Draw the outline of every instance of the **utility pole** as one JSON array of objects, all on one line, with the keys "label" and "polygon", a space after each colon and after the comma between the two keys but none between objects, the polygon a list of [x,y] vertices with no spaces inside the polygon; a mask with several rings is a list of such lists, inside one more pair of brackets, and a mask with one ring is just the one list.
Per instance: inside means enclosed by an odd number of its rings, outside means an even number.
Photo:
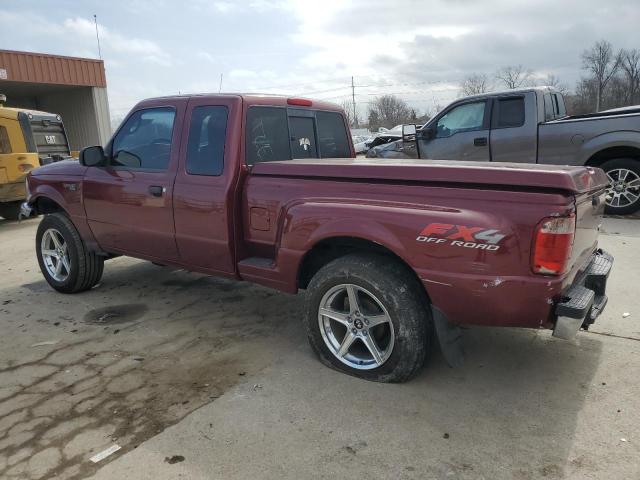
[{"label": "utility pole", "polygon": [[354,119],[354,123],[353,127],[355,128],[359,128],[358,126],[358,122],[356,110],[355,93],[354,77],[352,75],[351,79],[352,97],[353,113]]},{"label": "utility pole", "polygon": [[100,43],[98,29],[97,19],[97,15],[95,13],[94,15],[94,19],[96,34],[97,43],[99,55],[99,59],[102,60]]},{"label": "utility pole", "polygon": [[217,93],[221,93],[222,87],[223,77],[223,73],[221,73],[220,75],[219,92]]}]

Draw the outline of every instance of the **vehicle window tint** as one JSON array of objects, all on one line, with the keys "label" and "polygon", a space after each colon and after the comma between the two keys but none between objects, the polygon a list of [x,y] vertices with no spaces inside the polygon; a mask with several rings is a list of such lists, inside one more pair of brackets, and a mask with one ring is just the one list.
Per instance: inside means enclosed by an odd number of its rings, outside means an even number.
[{"label": "vehicle window tint", "polygon": [[554,113],[551,95],[547,93],[548,94],[544,94],[544,105],[545,117],[545,121],[549,121],[554,119]]},{"label": "vehicle window tint", "polygon": [[0,154],[8,154],[12,153],[11,145],[9,139],[8,133],[5,126],[0,126]]},{"label": "vehicle window tint", "polygon": [[289,135],[287,123],[287,114],[286,109],[282,108],[268,107],[250,107],[247,113],[246,140],[246,160],[248,165],[252,165],[256,163],[269,161],[286,160],[291,159],[291,155],[289,143]]},{"label": "vehicle window tint", "polygon": [[291,146],[291,158],[295,159],[308,158],[318,158],[317,144],[314,126],[314,121],[313,117],[295,117],[291,116],[289,119],[289,131]]},{"label": "vehicle window tint", "polygon": [[485,108],[485,101],[480,102],[468,103],[455,107],[439,119],[436,126],[437,131],[436,138],[448,137],[458,132],[467,131],[478,130],[482,128],[483,124]]},{"label": "vehicle window tint", "polygon": [[566,116],[566,111],[563,99],[561,95],[557,94],[552,95],[553,99],[553,103],[555,118],[557,118]]},{"label": "vehicle window tint", "polygon": [[169,107],[161,107],[142,110],[133,113],[127,120],[114,139],[112,149],[111,164],[115,166],[146,169],[163,170],[167,168],[169,162],[172,136],[175,113],[174,109]]},{"label": "vehicle window tint", "polygon": [[188,139],[186,165],[187,173],[194,175],[209,175],[214,176],[221,175],[223,168],[225,141],[228,110],[223,106],[199,106],[193,109]]},{"label": "vehicle window tint", "polygon": [[[346,127],[342,115],[335,112],[324,112],[318,111],[316,115],[318,135],[318,142],[320,153],[320,157],[327,158],[343,158],[351,156],[351,151],[348,140]],[[361,142],[363,137],[355,137]]]},{"label": "vehicle window tint", "polygon": [[516,98],[498,99],[497,111],[498,117],[496,126],[499,128],[518,127],[523,125],[525,120],[525,113],[524,98],[520,97]]}]

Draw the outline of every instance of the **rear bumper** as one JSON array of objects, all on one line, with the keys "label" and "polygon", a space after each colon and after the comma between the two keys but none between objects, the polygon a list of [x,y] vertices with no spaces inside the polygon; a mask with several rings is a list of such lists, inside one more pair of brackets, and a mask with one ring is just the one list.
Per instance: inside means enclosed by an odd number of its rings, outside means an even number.
[{"label": "rear bumper", "polygon": [[572,339],[576,335],[580,328],[588,329],[602,312],[607,303],[606,288],[607,280],[614,261],[613,256],[600,249],[595,252],[586,268],[578,275],[571,286],[563,293],[561,302],[556,305],[555,310],[557,317],[553,332],[554,336],[565,339]]}]

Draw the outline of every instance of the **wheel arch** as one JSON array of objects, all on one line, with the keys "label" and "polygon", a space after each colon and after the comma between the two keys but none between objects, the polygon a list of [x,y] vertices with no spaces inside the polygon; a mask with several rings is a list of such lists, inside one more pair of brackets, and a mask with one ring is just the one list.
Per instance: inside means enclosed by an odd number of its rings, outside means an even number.
[{"label": "wheel arch", "polygon": [[413,277],[420,291],[424,292],[426,302],[430,302],[428,293],[415,270],[402,257],[386,246],[371,240],[353,236],[333,236],[317,241],[303,257],[298,267],[297,282],[299,288],[305,289],[315,274],[324,266],[334,260],[352,253],[366,253],[386,257],[404,267]]},{"label": "wheel arch", "polygon": [[624,145],[626,146],[611,146],[598,151],[590,156],[585,163],[585,165],[595,167],[600,167],[609,160],[621,158],[630,158],[640,162],[640,147]]},{"label": "wheel arch", "polygon": [[59,212],[64,213],[68,215],[68,213],[62,206],[59,201],[57,201],[47,196],[39,196],[29,202],[32,207],[33,207],[37,214],[49,214]]}]

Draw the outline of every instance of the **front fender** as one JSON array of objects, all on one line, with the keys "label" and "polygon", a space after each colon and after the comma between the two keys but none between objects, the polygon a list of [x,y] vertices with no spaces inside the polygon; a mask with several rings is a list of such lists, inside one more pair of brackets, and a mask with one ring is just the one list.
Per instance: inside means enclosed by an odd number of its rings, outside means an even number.
[{"label": "front fender", "polygon": [[[58,205],[67,215],[71,220],[85,243],[91,250],[101,250],[95,239],[88,224],[82,202],[82,178],[53,175],[29,175],[29,184],[30,196],[28,200],[29,206],[34,207],[39,199],[48,199]],[[47,212],[37,212],[40,213],[49,213]]]}]

